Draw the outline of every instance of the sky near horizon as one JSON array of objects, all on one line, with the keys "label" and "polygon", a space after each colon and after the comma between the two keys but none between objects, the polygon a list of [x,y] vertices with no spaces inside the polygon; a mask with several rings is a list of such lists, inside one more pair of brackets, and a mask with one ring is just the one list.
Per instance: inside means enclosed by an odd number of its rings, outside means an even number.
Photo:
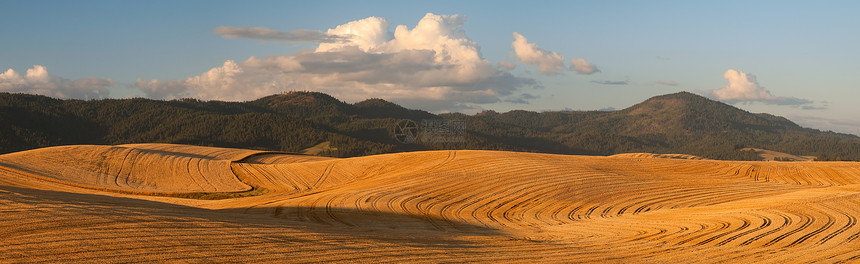
[{"label": "sky near horizon", "polygon": [[495,110],[501,112],[517,109],[536,111],[622,109],[657,95],[687,90],[753,112],[765,112],[786,117],[805,127],[860,135],[860,66],[859,1],[658,1],[438,1],[418,3],[392,1],[2,1],[0,19],[0,92],[20,92],[79,99],[143,97],[162,99],[192,97],[207,100],[245,101],[284,91],[305,90],[325,92],[350,103],[373,97],[386,99],[408,107],[434,112]]}]

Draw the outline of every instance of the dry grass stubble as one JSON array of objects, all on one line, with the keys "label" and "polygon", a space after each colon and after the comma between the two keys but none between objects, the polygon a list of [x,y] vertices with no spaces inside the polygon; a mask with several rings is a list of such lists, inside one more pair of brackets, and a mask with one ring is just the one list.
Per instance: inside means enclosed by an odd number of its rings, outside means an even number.
[{"label": "dry grass stubble", "polygon": [[[734,162],[691,159],[682,155],[664,156],[639,154],[599,157],[484,151],[440,151],[401,153],[342,159],[228,149],[161,144],[116,146],[67,146],[0,155],[0,236],[0,262],[76,261],[81,262],[125,262],[148,261],[204,262],[292,261],[296,262],[344,261],[353,262],[445,262],[449,261],[554,262],[834,262],[860,260],[860,226],[855,225],[860,211],[860,165],[844,162]],[[168,193],[238,193],[256,190],[253,196],[209,201],[152,196]]]}]

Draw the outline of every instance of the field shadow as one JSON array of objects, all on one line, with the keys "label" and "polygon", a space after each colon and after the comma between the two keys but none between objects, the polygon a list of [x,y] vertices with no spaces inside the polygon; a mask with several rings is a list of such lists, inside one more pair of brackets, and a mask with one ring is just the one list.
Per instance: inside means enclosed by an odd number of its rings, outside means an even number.
[{"label": "field shadow", "polygon": [[[224,227],[225,232],[231,230],[256,229],[271,230],[262,233],[271,234],[273,238],[280,237],[283,232],[305,232],[317,234],[321,237],[347,241],[364,240],[426,248],[465,248],[481,246],[464,237],[481,237],[504,236],[499,230],[467,223],[459,223],[431,217],[382,212],[374,212],[346,209],[334,209],[297,207],[259,208],[251,210],[233,209],[212,210],[161,202],[122,197],[25,188],[0,185],[0,210],[15,210],[20,208],[9,207],[15,204],[42,205],[64,211],[63,216],[55,220],[61,222],[67,217],[77,215],[105,219],[118,223],[146,222],[147,225],[163,225],[181,229],[193,229],[201,226]],[[19,229],[17,235],[27,234],[28,229]]]},{"label": "field shadow", "polygon": [[272,206],[263,207],[236,209],[226,209],[229,211],[253,214],[267,215],[285,220],[318,224],[329,226],[338,226],[354,228],[368,228],[378,230],[403,230],[416,231],[420,230],[429,231],[453,232],[478,235],[492,234],[498,234],[498,230],[481,225],[440,218],[436,216],[420,214],[410,214],[348,208],[309,207],[299,206],[287,206],[281,207]]},{"label": "field shadow", "polygon": [[205,155],[196,153],[186,152],[180,152],[167,150],[151,149],[137,147],[119,146],[115,147],[121,147],[130,149],[138,151],[144,153],[149,154],[153,154],[163,156],[169,156],[184,157],[201,159],[208,160],[223,160],[216,157],[218,156],[210,155]]}]

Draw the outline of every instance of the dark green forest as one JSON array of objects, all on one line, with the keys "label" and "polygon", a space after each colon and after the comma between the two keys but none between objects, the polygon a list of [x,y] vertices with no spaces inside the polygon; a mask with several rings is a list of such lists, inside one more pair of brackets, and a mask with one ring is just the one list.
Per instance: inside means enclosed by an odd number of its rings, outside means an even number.
[{"label": "dark green forest", "polygon": [[[563,111],[547,112],[513,111],[502,113],[487,111],[472,115],[458,113],[437,115],[418,110],[411,110],[381,99],[370,99],[350,105],[326,94],[311,92],[288,92],[245,102],[204,101],[185,99],[167,101],[144,99],[63,100],[35,95],[0,93],[0,154],[58,145],[83,144],[171,143],[295,152],[329,141],[332,148],[321,153],[328,156],[346,157],[419,150],[458,149],[500,150],[571,154],[606,155],[631,152],[679,153],[724,160],[757,160],[755,153],[739,150],[745,147],[761,148],[801,155],[817,156],[821,160],[860,160],[860,140],[857,136],[803,128],[784,118],[767,114],[755,114],[687,92],[658,96],[623,110],[613,111]],[[415,120],[418,140],[402,144],[397,137],[401,131],[395,129],[401,120]],[[461,124],[460,130],[449,128],[450,124]],[[426,140],[426,135],[437,135],[436,140]]]}]

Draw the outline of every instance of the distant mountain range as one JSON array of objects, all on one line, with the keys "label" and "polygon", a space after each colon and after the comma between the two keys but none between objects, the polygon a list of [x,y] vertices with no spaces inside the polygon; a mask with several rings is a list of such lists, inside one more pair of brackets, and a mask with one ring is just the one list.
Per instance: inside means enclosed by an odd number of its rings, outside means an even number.
[{"label": "distant mountain range", "polygon": [[480,149],[572,154],[605,155],[636,152],[689,154],[714,159],[755,160],[759,156],[742,148],[759,148],[805,156],[816,156],[820,160],[860,160],[860,136],[803,128],[785,118],[768,114],[755,114],[687,92],[657,96],[623,110],[611,111],[570,111],[534,112],[517,110],[504,113],[487,111],[472,115],[458,113],[438,115],[419,110],[411,110],[381,99],[370,99],[350,105],[326,94],[312,92],[288,92],[245,102],[202,101],[191,99],[165,101],[145,99],[63,100],[36,95],[0,93],[0,154],[50,146],[74,144],[114,144],[159,142],[297,152],[325,144],[325,149],[315,149],[321,155],[344,157],[394,152],[439,149]]}]

